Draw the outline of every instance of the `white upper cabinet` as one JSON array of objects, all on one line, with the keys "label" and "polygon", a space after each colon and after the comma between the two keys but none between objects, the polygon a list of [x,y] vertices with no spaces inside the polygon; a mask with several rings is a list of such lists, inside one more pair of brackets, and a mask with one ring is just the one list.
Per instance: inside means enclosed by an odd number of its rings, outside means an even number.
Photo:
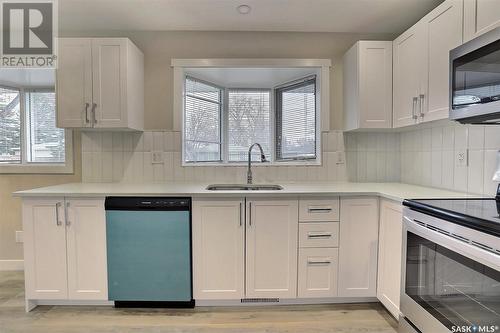
[{"label": "white upper cabinet", "polygon": [[449,101],[449,51],[462,43],[463,11],[463,0],[446,0],[416,24],[396,39],[393,43],[394,61],[393,65],[394,73],[394,111],[393,116],[394,120],[393,127],[402,127],[428,121],[448,118]]},{"label": "white upper cabinet", "polygon": [[245,242],[244,199],[215,199],[211,200],[193,200],[193,291],[195,300],[222,299],[239,299],[244,298],[244,264]]},{"label": "white upper cabinet", "polygon": [[388,41],[358,41],[344,56],[343,62],[344,80],[344,108],[345,130],[367,129],[380,128],[392,128],[392,42]]},{"label": "white upper cabinet", "polygon": [[298,230],[298,200],[281,200],[253,199],[247,201],[246,263],[246,298],[297,298],[297,266]]},{"label": "white upper cabinet", "polygon": [[496,0],[465,0],[464,5],[464,41],[468,41],[488,31],[500,26],[500,1]]},{"label": "white upper cabinet", "polygon": [[89,128],[135,130],[143,130],[144,98],[144,61],[142,52],[127,38],[60,38],[59,42],[59,62],[57,72],[57,121],[58,127],[67,128]]},{"label": "white upper cabinet", "polygon": [[338,286],[338,296],[345,297],[376,297],[377,270],[378,234],[379,221],[378,210],[378,198],[374,197],[361,197],[359,198],[341,198],[340,217],[339,269]]},{"label": "white upper cabinet", "polygon": [[419,113],[420,121],[423,122],[449,118],[449,112],[449,51],[462,44],[463,38],[462,28],[463,24],[462,20],[463,16],[463,0],[447,0],[422,19],[426,36],[425,40],[428,43],[424,46],[427,56],[423,59],[427,60],[424,72],[424,79],[419,97],[422,100],[418,102],[422,109]]},{"label": "white upper cabinet", "polygon": [[421,88],[421,77],[423,69],[423,59],[424,55],[423,46],[425,44],[423,40],[424,35],[423,30],[423,26],[419,22],[401,35],[393,43],[393,110],[393,127],[400,127],[412,125],[417,122],[417,108],[419,92]]}]

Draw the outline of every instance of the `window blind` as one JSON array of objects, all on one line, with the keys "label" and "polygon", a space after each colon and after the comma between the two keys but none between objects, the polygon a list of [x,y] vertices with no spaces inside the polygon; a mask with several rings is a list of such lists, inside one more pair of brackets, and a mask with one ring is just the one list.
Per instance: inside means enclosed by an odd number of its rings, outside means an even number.
[{"label": "window blind", "polygon": [[185,158],[185,162],[203,162],[222,161],[221,148],[221,126],[222,102],[223,90],[216,86],[191,77],[186,77],[185,86]]},{"label": "window blind", "polygon": [[310,77],[303,80],[280,87],[276,89],[276,160],[291,160],[316,159],[316,77]]},{"label": "window blind", "polygon": [[20,90],[15,89],[0,87],[0,162],[17,163],[21,163],[21,128],[20,105]]},{"label": "window blind", "polygon": [[[228,92],[228,161],[248,161],[248,150],[250,145],[257,142],[261,144],[265,154],[269,157],[271,143],[270,140],[270,90],[258,89],[230,89]],[[256,148],[252,153],[252,160],[260,160],[260,153]]]}]

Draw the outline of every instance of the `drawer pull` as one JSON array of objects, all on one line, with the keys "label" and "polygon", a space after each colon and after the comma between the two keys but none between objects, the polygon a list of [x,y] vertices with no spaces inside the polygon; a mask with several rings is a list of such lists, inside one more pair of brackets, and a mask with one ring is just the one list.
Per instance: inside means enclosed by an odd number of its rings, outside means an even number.
[{"label": "drawer pull", "polygon": [[331,259],[326,259],[324,260],[308,260],[308,264],[311,265],[324,265],[331,264]]},{"label": "drawer pull", "polygon": [[330,238],[332,237],[332,233],[310,233],[312,232],[308,233],[307,237],[310,239],[326,238]]},{"label": "drawer pull", "polygon": [[328,213],[332,211],[332,208],[330,207],[326,208],[308,208],[308,212],[311,213]]}]

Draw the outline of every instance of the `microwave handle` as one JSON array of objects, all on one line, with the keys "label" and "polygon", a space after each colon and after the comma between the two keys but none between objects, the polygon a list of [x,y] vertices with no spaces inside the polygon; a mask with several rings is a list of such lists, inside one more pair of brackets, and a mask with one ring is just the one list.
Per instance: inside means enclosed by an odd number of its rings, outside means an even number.
[{"label": "microwave handle", "polygon": [[425,94],[420,94],[419,97],[420,114],[420,117],[423,118],[424,118],[425,115],[424,110],[424,104]]},{"label": "microwave handle", "polygon": [[418,119],[418,117],[416,113],[416,107],[418,99],[417,97],[413,97],[412,102],[412,117],[414,120]]}]

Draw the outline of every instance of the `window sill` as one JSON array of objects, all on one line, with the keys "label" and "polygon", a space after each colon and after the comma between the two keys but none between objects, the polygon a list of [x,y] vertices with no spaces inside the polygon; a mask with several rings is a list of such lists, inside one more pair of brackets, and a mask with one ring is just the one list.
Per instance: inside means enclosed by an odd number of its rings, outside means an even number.
[{"label": "window sill", "polygon": [[[263,163],[258,161],[252,161],[252,167],[273,167],[298,166],[296,167],[303,166],[320,166],[322,165],[321,161],[318,159],[313,161],[294,161],[272,162],[267,162]],[[248,167],[248,162],[230,162],[226,163],[218,162],[183,162],[182,167]]]},{"label": "window sill", "polygon": [[72,163],[63,165],[55,164],[35,164],[31,165],[21,164],[0,164],[0,174],[71,174],[74,172]]}]

